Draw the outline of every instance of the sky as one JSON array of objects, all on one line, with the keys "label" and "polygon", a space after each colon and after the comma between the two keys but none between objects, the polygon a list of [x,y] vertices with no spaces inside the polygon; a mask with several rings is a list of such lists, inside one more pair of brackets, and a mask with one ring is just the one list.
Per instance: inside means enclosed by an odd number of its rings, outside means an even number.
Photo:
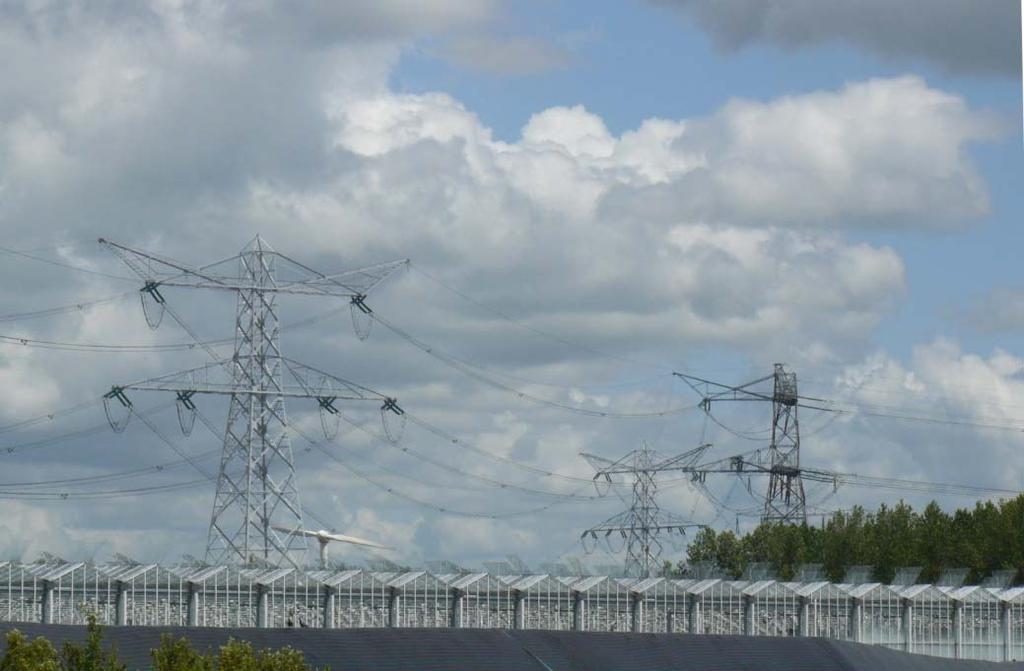
[{"label": "sky", "polygon": [[[297,480],[308,525],[380,540],[396,550],[382,554],[341,547],[333,555],[352,564],[382,558],[410,565],[446,558],[468,567],[514,554],[534,566],[575,557],[591,568],[619,562],[617,554],[581,547],[579,535],[628,503],[628,481],[598,493],[582,451],[613,460],[645,444],[667,457],[709,442],[708,460],[765,449],[771,408],[763,404],[718,404],[710,417],[694,407],[699,398],[673,371],[737,385],[769,374],[778,361],[797,373],[801,390],[849,413],[800,412],[803,465],[826,470],[1014,491],[1024,489],[1024,287],[1019,268],[1022,159],[1020,6],[1013,0],[679,0],[603,2],[470,0],[311,2],[299,11],[284,2],[0,2],[0,110],[0,555],[175,561],[204,551],[226,408],[216,397],[199,400],[205,423],[182,436],[172,400],[155,392],[133,392],[136,414],[122,434],[111,431],[99,399],[111,386],[204,364],[210,355],[188,342],[232,338],[235,306],[227,296],[169,287],[163,292],[176,317],[149,329],[140,306],[138,277],[96,241],[101,237],[197,265],[232,256],[258,235],[280,252],[327,273],[401,258],[411,261],[367,299],[381,321],[360,341],[344,300],[282,297],[280,306],[286,355],[398,399],[410,417],[400,441],[387,441],[374,408],[352,407],[331,441],[313,402],[288,403]],[[658,504],[695,523],[744,530],[755,524],[763,481],[709,475],[710,498],[678,476],[665,475]],[[906,500],[922,506],[933,494],[813,485],[807,495],[812,514]],[[977,497],[941,495],[942,507],[973,506]],[[685,541],[666,548],[666,559],[681,559]]]}]

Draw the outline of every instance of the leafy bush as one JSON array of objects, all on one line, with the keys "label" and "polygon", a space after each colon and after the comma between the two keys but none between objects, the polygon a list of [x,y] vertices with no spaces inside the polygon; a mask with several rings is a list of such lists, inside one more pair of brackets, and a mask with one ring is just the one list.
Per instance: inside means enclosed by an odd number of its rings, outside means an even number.
[{"label": "leafy bush", "polygon": [[87,636],[84,646],[65,642],[62,648],[63,665],[64,671],[126,671],[126,666],[120,662],[115,651],[111,650],[105,650],[102,645],[102,627],[98,624],[95,614],[88,615]]},{"label": "leafy bush", "polygon": [[4,656],[0,661],[0,671],[61,671],[61,666],[56,651],[50,642],[40,636],[31,642],[24,634],[17,630],[11,630],[6,637],[6,648]]},{"label": "leafy bush", "polygon": [[[215,654],[203,654],[195,650],[185,638],[177,639],[170,635],[164,635],[158,648],[151,651],[154,671],[310,671],[301,652],[287,647],[277,650],[254,650],[249,642],[231,639]],[[115,651],[104,649],[102,642],[102,630],[94,616],[90,616],[85,644],[64,643],[60,656],[49,641],[41,637],[31,641],[19,630],[11,630],[6,637],[6,650],[0,661],[0,671],[126,671],[126,666],[120,662]]]},{"label": "leafy bush", "polygon": [[205,656],[194,650],[186,639],[174,639],[170,634],[166,634],[161,637],[161,647],[152,650],[153,666],[154,671],[214,671],[213,661],[210,657]]},{"label": "leafy bush", "polygon": [[231,639],[214,655],[203,655],[194,650],[185,639],[174,640],[172,636],[166,635],[161,640],[161,646],[151,652],[154,662],[154,671],[309,671],[302,653],[287,647],[276,651],[270,650],[254,651],[250,642]]}]

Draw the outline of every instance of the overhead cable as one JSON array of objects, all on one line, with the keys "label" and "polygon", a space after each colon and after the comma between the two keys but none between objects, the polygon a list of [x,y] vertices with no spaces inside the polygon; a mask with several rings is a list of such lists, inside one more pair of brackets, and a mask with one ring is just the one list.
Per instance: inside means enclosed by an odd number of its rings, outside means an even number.
[{"label": "overhead cable", "polygon": [[635,419],[659,418],[678,414],[698,408],[698,403],[669,409],[664,411],[629,412],[589,409],[533,395],[485,375],[471,365],[426,343],[398,327],[374,312],[371,316],[381,325],[427,354],[458,370],[467,376],[497,389],[511,393],[522,399],[538,404],[592,417]]}]

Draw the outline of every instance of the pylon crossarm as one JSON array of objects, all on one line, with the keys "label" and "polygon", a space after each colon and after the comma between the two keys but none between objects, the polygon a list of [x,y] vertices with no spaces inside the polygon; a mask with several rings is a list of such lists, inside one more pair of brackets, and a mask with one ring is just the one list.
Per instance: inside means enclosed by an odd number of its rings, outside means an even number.
[{"label": "pylon crossarm", "polygon": [[231,289],[233,284],[237,284],[239,279],[229,276],[221,276],[211,272],[208,269],[227,262],[237,260],[238,254],[198,268],[170,258],[131,248],[100,237],[99,243],[109,249],[116,255],[134,272],[142,279],[155,285],[194,287],[203,286],[210,288]]},{"label": "pylon crossarm", "polygon": [[277,258],[311,275],[308,279],[281,282],[278,286],[279,291],[296,291],[302,289],[318,290],[321,294],[338,295],[339,289],[347,293],[341,295],[358,296],[363,297],[398,270],[409,265],[409,259],[402,259],[331,274],[323,274],[304,264],[277,252]]},{"label": "pylon crossarm", "polygon": [[192,266],[168,257],[133,248],[102,238],[98,241],[120,258],[132,271],[153,288],[161,286],[169,287],[198,288],[238,291],[254,291],[283,294],[353,298],[358,296],[362,298],[392,274],[409,263],[406,259],[377,264],[363,268],[326,275],[273,250],[260,240],[264,256],[273,257],[305,276],[292,280],[279,281],[270,286],[254,282],[251,277],[217,273],[215,268],[227,264],[235,265],[244,254],[239,254],[202,266]]},{"label": "pylon crossarm", "polygon": [[[294,360],[285,357],[281,357],[282,362],[298,385],[313,395],[320,396],[332,395],[340,399],[346,397],[333,393],[339,388],[348,391],[350,395],[362,399],[386,401],[389,397],[379,392],[351,381]],[[316,383],[312,382],[313,377],[317,379]]]},{"label": "pylon crossarm", "polygon": [[610,481],[609,475],[615,474],[632,473],[632,461],[636,451],[632,451],[619,459],[614,461],[609,459],[588,453],[582,452],[580,454],[596,471],[595,479],[602,476],[606,479]]},{"label": "pylon crossarm", "polygon": [[689,471],[705,452],[713,446],[709,443],[705,443],[680,455],[666,459],[653,465],[651,470],[658,471]]},{"label": "pylon crossarm", "polygon": [[[687,383],[694,391],[700,395],[705,403],[722,400],[737,401],[757,401],[772,400],[772,395],[751,390],[751,387],[773,379],[771,375],[759,378],[740,385],[728,385],[688,374],[673,372],[675,376]],[[704,390],[700,389],[703,384]]]}]

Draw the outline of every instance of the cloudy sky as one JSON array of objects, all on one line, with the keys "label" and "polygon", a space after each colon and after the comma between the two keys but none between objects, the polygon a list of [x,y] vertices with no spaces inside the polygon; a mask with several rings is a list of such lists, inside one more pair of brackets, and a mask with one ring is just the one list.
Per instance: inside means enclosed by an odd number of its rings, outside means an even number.
[{"label": "cloudy sky", "polygon": [[[582,451],[614,458],[645,444],[668,456],[711,441],[710,459],[765,447],[770,407],[715,407],[713,419],[691,409],[697,398],[673,370],[737,384],[770,373],[772,362],[787,362],[807,395],[834,400],[851,414],[802,412],[803,464],[838,471],[1014,490],[1024,487],[1024,292],[1019,260],[1023,209],[1019,8],[1011,0],[871,0],[673,0],[605,3],[474,0],[311,2],[301,12],[284,2],[36,2],[0,2],[0,343],[0,556],[133,557],[167,561],[203,552],[214,488],[199,471],[215,472],[221,438],[201,423],[184,438],[169,398],[137,391],[132,400],[161,436],[136,417],[120,435],[111,432],[98,399],[109,386],[205,363],[207,351],[154,348],[193,339],[172,319],[148,329],[130,271],[95,242],[100,236],[198,264],[230,256],[259,234],[278,250],[327,272],[405,257],[412,264],[376,290],[368,302],[395,330],[377,325],[365,343],[355,335],[343,300],[281,299],[287,355],[397,398],[412,417],[398,446],[383,440],[373,409],[353,408],[334,441],[325,445],[315,403],[290,404],[297,475],[309,524],[375,538],[399,548],[387,557],[412,564],[446,557],[468,565],[514,553],[535,564],[575,555],[594,567],[616,561],[606,554],[585,555],[578,534],[624,507],[615,490],[595,501]],[[681,516],[722,528],[749,527],[763,481],[709,478],[718,505],[668,475],[659,502]],[[167,302],[200,340],[231,338],[235,306],[227,297],[167,288]],[[813,512],[929,496],[854,488],[810,488]],[[215,399],[200,399],[201,411],[220,432],[227,408]],[[167,491],[103,499],[81,495],[165,486]],[[941,496],[943,506],[973,505],[972,498]],[[336,555],[357,563],[367,554],[342,549]]]}]

